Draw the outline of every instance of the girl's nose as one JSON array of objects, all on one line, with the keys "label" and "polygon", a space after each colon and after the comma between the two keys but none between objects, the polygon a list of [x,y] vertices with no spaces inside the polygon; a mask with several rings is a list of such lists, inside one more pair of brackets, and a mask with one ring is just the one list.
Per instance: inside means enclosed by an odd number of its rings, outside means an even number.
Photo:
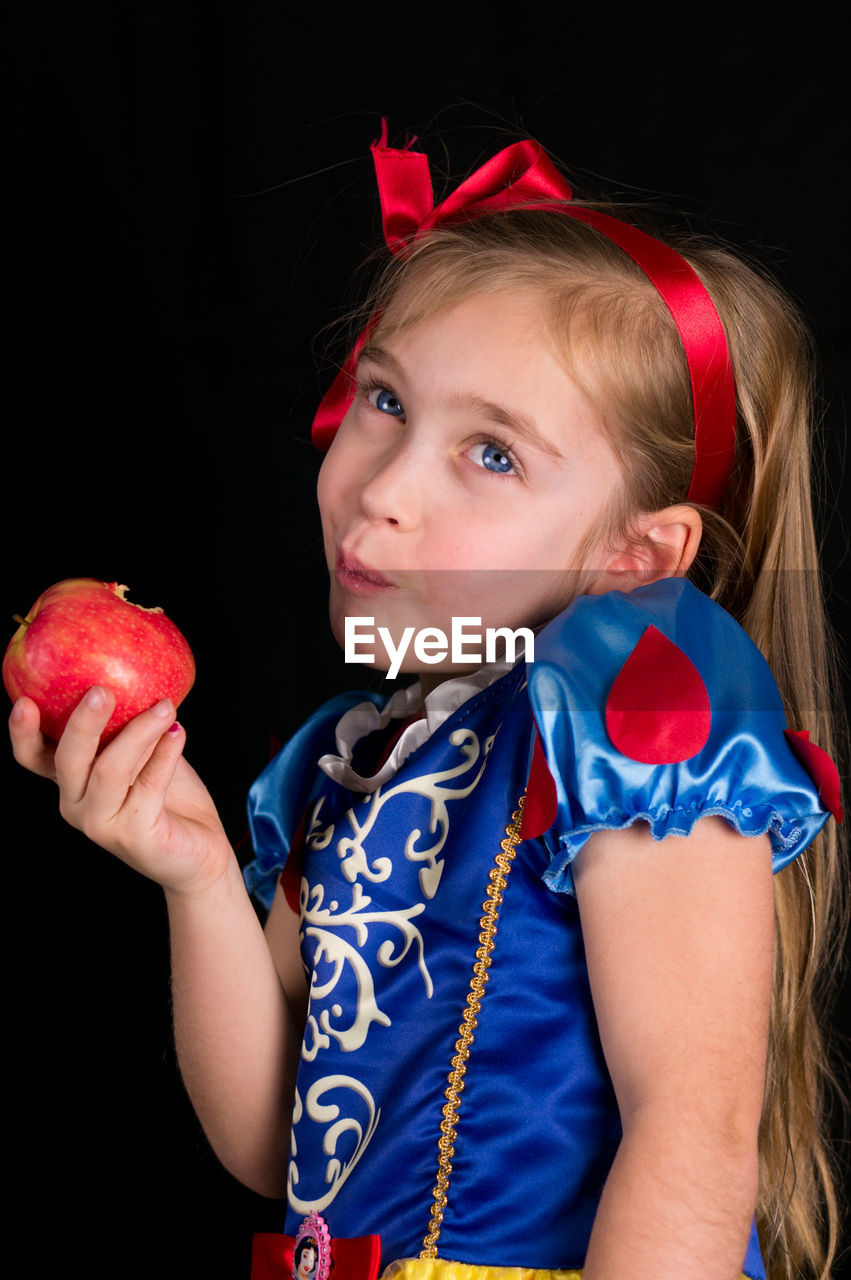
[{"label": "girl's nose", "polygon": [[381,460],[360,490],[360,501],[365,514],[371,522],[385,522],[403,529],[414,528],[419,522],[428,485],[428,468],[423,460],[417,460],[415,449],[408,442],[400,442],[392,454]]}]

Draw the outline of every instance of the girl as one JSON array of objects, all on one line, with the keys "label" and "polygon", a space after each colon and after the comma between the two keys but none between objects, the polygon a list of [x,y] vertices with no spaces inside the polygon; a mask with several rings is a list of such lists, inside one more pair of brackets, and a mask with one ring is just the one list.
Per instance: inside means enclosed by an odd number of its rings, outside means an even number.
[{"label": "girl", "polygon": [[[254,1257],[257,1277],[292,1273],[294,1243],[317,1240],[317,1274],[462,1280],[484,1277],[765,1276],[753,1211],[773,1275],[828,1274],[835,1241],[836,1204],[819,1114],[826,1070],[813,1001],[836,899],[838,790],[824,695],[831,675],[810,511],[808,426],[800,324],[774,286],[718,248],[699,243],[664,244],[608,210],[573,203],[571,190],[534,143],[509,146],[435,209],[424,155],[387,147],[385,135],[373,149],[391,262],[365,307],[363,334],[318,411],[313,433],[326,455],[317,486],[331,583],[331,622],[340,643],[367,636],[362,659],[418,673],[420,682],[387,698],[347,694],[320,708],[254,785],[249,806],[256,856],[245,877],[269,914],[262,931],[208,793],[181,756],[184,736],[169,702],[150,708],[97,755],[97,739],[113,703],[108,689],[90,690],[54,751],[39,735],[35,705],[20,699],[10,722],[18,760],[59,782],[61,812],[99,843],[164,886],[170,915],[177,1047],[188,1091],[218,1156],[249,1187],[288,1200],[286,1236],[261,1238]],[[487,662],[468,636],[473,625],[503,649]]]}]

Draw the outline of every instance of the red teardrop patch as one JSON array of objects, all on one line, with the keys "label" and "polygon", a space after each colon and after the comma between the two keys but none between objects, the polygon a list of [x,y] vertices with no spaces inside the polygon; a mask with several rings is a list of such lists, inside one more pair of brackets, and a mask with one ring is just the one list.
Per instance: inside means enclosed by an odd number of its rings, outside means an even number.
[{"label": "red teardrop patch", "polygon": [[844,816],[840,798],[840,781],[837,769],[830,756],[809,739],[809,731],[792,731],[787,729],[783,732],[791,748],[818,788],[820,798],[825,806],[840,824]]},{"label": "red teardrop patch", "polygon": [[520,840],[535,838],[548,830],[555,820],[557,809],[557,797],[555,783],[549,769],[539,734],[536,729],[532,758],[525,796],[520,832]]},{"label": "red teardrop patch", "polygon": [[686,760],[697,754],[705,744],[710,733],[711,715],[708,693],[700,674],[687,656],[654,626],[648,626],[616,677],[607,700],[605,712],[607,733],[614,746],[627,757],[647,764],[667,764]]}]

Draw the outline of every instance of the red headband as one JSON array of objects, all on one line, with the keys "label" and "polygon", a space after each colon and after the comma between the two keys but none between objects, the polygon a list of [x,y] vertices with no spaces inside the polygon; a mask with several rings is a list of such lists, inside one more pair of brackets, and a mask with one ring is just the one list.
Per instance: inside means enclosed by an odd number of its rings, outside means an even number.
[{"label": "red headband", "polygon": [[[736,406],[731,363],[725,334],[713,302],[694,270],[677,252],[643,232],[607,214],[564,204],[572,200],[572,190],[536,142],[526,140],[509,146],[490,159],[439,205],[434,205],[427,155],[411,150],[411,143],[401,150],[388,148],[386,122],[382,122],[382,137],[371,146],[381,204],[385,239],[393,255],[404,255],[413,237],[430,228],[520,206],[551,208],[589,224],[625,251],[650,279],[672,315],[684,347],[690,375],[695,423],[695,462],[687,500],[713,507],[719,506],[731,474],[735,452]],[[312,437],[318,449],[327,449],[353,399],[356,364],[371,325],[366,328],[320,404],[313,422]]]}]

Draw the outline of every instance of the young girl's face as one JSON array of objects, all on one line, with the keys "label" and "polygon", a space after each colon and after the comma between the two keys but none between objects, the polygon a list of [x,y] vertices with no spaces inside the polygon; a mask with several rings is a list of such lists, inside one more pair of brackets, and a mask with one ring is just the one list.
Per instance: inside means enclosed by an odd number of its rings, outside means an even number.
[{"label": "young girl's face", "polygon": [[[452,617],[480,618],[484,628],[535,626],[555,615],[577,591],[607,590],[604,574],[617,559],[613,550],[588,551],[589,538],[600,528],[620,484],[619,464],[593,407],[562,366],[546,323],[544,299],[533,290],[478,294],[411,327],[380,336],[363,350],[358,367],[358,390],[320,470],[318,494],[331,587],[330,610],[335,637],[343,644],[346,617],[373,618],[372,630],[385,626],[398,646],[404,628],[439,628],[449,637]],[[422,670],[410,646],[401,670]],[[450,658],[427,671],[463,669]],[[379,642],[374,648],[378,667],[386,653]]]}]

